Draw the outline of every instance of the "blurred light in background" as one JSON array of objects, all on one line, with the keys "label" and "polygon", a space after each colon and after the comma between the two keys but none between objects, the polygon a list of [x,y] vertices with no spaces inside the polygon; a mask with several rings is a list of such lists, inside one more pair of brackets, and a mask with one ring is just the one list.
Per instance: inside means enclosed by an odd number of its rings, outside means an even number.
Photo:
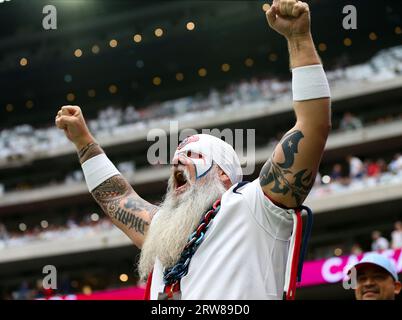
[{"label": "blurred light in background", "polygon": [[121,274],[119,278],[121,282],[127,282],[128,281],[128,277],[127,274]]},{"label": "blurred light in background", "polygon": [[265,12],[269,10],[269,4],[266,3],[262,5],[262,10]]},{"label": "blurred light in background", "polygon": [[91,51],[93,52],[91,53],[98,54],[100,50],[100,47],[97,45],[93,45]]},{"label": "blurred light in background", "polygon": [[92,294],[92,288],[89,286],[87,285],[83,287],[82,290],[83,294],[88,295]]},{"label": "blurred light in background", "polygon": [[183,73],[176,73],[176,80],[179,81],[183,81],[184,77]]},{"label": "blurred light in background", "polygon": [[20,223],[19,226],[19,230],[23,232],[26,231],[27,227],[25,223]]},{"label": "blurred light in background", "polygon": [[326,175],[322,177],[322,183],[327,184],[328,184],[332,181],[331,180],[330,176]]},{"label": "blurred light in background", "polygon": [[80,57],[81,57],[83,53],[81,49],[76,49],[74,52],[75,57],[79,58]]},{"label": "blurred light in background", "polygon": [[154,77],[152,83],[153,81],[153,84],[157,86],[161,84],[161,78],[159,77]]},{"label": "blurred light in background", "polygon": [[352,40],[349,38],[345,38],[344,41],[344,45],[348,47],[352,45]]},{"label": "blurred light in background", "polygon": [[161,37],[163,34],[164,33],[162,29],[160,28],[156,28],[158,29],[155,29],[154,33],[156,37]]},{"label": "blurred light in background", "polygon": [[136,63],[136,66],[139,68],[143,68],[144,66],[144,62],[142,60],[138,60]]},{"label": "blurred light in background", "polygon": [[252,67],[254,64],[254,63],[253,59],[249,58],[248,57],[245,61],[245,65],[248,67]]},{"label": "blurred light in background", "polygon": [[46,220],[42,220],[41,222],[41,226],[44,230],[45,229],[48,227],[48,222]]},{"label": "blurred light in background", "polygon": [[32,100],[27,100],[25,106],[26,104],[26,108],[30,109],[33,108],[34,104]]},{"label": "blurred light in background", "polygon": [[70,74],[66,74],[64,77],[65,82],[70,83],[72,80],[72,76]]},{"label": "blurred light in background", "polygon": [[224,63],[223,65],[222,63],[221,70],[224,72],[228,72],[230,69],[230,65],[226,63]]},{"label": "blurred light in background", "polygon": [[320,43],[318,47],[319,49],[319,51],[323,52],[327,50],[327,45],[324,43]]},{"label": "blurred light in background", "polygon": [[117,40],[113,39],[111,41],[110,39],[109,46],[113,48],[117,47],[118,44]]},{"label": "blurred light in background", "polygon": [[111,85],[110,85],[108,89],[111,94],[113,94],[117,93],[118,88],[117,87],[117,86],[113,84]]},{"label": "blurred light in background", "polygon": [[378,38],[376,34],[377,33],[371,32],[369,35],[369,39],[373,41],[377,40]]},{"label": "blurred light in background", "polygon": [[334,251],[335,256],[341,256],[343,252],[344,251],[340,248],[336,248]]},{"label": "blurred light in background", "polygon": [[72,93],[68,93],[66,97],[67,101],[71,102],[75,100],[75,95]]},{"label": "blurred light in background", "polygon": [[399,26],[395,28],[395,33],[398,35],[402,34],[402,31],[401,26],[400,28]]},{"label": "blurred light in background", "polygon": [[134,42],[138,43],[142,41],[142,36],[139,34],[135,34],[133,37]]},{"label": "blurred light in background", "polygon": [[25,58],[21,58],[20,61],[20,65],[22,66],[26,66],[28,64],[28,60]]},{"label": "blurred light in background", "polygon": [[198,71],[198,75],[201,77],[205,77],[207,74],[207,70],[204,68],[200,68]]},{"label": "blurred light in background", "polygon": [[273,53],[272,52],[269,56],[269,60],[272,62],[273,62],[277,61],[278,57],[277,54]]},{"label": "blurred light in background", "polygon": [[188,22],[186,25],[187,30],[191,31],[195,29],[195,24],[192,22]]},{"label": "blurred light in background", "polygon": [[91,214],[91,217],[90,217],[92,221],[96,222],[99,221],[99,215],[96,213]]},{"label": "blurred light in background", "polygon": [[15,107],[11,104],[7,104],[6,107],[6,111],[8,112],[12,112],[14,108]]},{"label": "blurred light in background", "polygon": [[88,89],[88,96],[92,98],[96,96],[96,91],[94,89],[90,89],[89,91]]}]

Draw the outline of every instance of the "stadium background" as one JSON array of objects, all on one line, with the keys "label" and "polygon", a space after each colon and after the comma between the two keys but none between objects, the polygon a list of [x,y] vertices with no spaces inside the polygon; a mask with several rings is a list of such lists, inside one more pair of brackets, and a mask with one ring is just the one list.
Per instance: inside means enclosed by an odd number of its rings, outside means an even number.
[{"label": "stadium background", "polygon": [[[139,298],[142,292],[135,267],[139,252],[119,230],[110,225],[87,191],[74,149],[54,126],[54,117],[59,107],[65,104],[79,104],[98,141],[141,196],[152,202],[159,202],[166,189],[167,166],[150,166],[145,155],[151,143],[145,139],[150,128],[169,128],[169,120],[179,119],[180,128],[256,129],[256,170],[247,180],[255,178],[278,138],[291,126],[294,119],[291,102],[286,41],[267,27],[263,1],[0,1],[0,130],[0,299],[30,299],[72,294],[91,298],[90,294],[118,289],[118,294],[127,294],[129,298]],[[378,229],[389,240],[396,221],[402,219],[402,159],[398,155],[402,147],[402,11],[399,1],[340,1],[319,0],[311,2],[313,35],[330,80],[333,94],[333,130],[329,139],[315,187],[307,202],[315,213],[315,224],[307,258],[308,262],[343,257],[361,251],[371,251],[371,232]],[[339,278],[303,286],[297,293],[297,299],[353,299],[353,293],[343,289]],[[40,289],[44,265],[55,265],[58,272],[58,289],[52,292]],[[344,30],[342,8],[350,3],[357,7],[357,30]],[[42,9],[48,3],[57,7],[57,30],[44,30]],[[356,177],[351,177],[348,154],[361,159],[365,165]],[[402,268],[400,249],[388,253],[399,261],[399,272]]]}]

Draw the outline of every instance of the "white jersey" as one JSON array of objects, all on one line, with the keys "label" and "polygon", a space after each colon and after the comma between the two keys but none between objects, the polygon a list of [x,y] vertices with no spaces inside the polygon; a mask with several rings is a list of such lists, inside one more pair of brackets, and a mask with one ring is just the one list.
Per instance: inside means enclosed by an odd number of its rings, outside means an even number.
[{"label": "white jersey", "polygon": [[[190,263],[187,275],[181,279],[181,298],[187,300],[210,300],[273,299],[282,299],[284,289],[285,275],[289,246],[293,225],[292,210],[287,211],[274,205],[264,194],[257,179],[237,189],[235,185],[225,192],[221,200],[221,207],[206,233],[203,241],[195,253]],[[163,278],[163,267],[157,259],[154,267],[151,285],[151,299],[157,299],[158,293],[163,292],[164,287]]]}]

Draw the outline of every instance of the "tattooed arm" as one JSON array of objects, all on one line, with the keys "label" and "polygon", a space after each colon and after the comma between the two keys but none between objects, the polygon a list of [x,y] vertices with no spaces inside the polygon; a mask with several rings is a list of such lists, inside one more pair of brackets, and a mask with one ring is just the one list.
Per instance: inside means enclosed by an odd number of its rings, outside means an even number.
[{"label": "tattooed arm", "polygon": [[[126,234],[138,248],[141,248],[147,231],[154,215],[159,208],[151,204],[140,197],[133,189],[127,180],[121,175],[115,175],[102,183],[91,192],[92,195],[105,213],[111,218],[112,222]],[[95,143],[91,142],[88,149],[84,150],[79,155],[81,164],[104,151]]]},{"label": "tattooed arm", "polygon": [[[138,248],[141,248],[147,231],[152,219],[158,208],[141,198],[133,189],[129,183],[122,175],[118,174],[108,179],[95,188],[91,193],[104,212],[111,218],[112,222],[126,234]],[[78,152],[79,158],[81,164],[91,158],[104,152],[100,146],[95,142],[86,125],[81,110],[78,106],[64,106],[58,113],[56,120],[56,124],[60,129],[64,129],[67,138],[74,143]]]},{"label": "tattooed arm", "polygon": [[[263,190],[271,199],[287,207],[292,208],[300,206],[308,195],[314,183],[325,145],[331,126],[331,110],[329,97],[311,100],[293,102],[296,116],[296,125],[286,133],[275,149],[273,154],[263,167],[260,173],[260,183]],[[310,31],[310,18],[308,5],[302,2],[275,0],[267,15],[269,25],[275,30],[286,37],[288,44],[291,68],[320,64],[321,62],[314,45]]]}]

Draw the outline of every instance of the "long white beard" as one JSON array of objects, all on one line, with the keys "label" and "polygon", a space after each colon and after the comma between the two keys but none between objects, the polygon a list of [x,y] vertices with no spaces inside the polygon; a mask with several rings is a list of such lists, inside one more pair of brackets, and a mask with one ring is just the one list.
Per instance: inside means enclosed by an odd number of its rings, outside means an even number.
[{"label": "long white beard", "polygon": [[188,238],[198,225],[202,216],[206,211],[217,199],[221,197],[226,190],[224,185],[219,178],[217,167],[214,167],[205,177],[195,183],[186,191],[178,196],[174,196],[173,175],[169,178],[168,187],[165,199],[157,213],[153,219],[143,244],[140,259],[138,265],[138,269],[141,279],[145,280],[149,273],[153,268],[156,256],[165,268],[172,267],[178,260],[183,249],[188,241]]}]

